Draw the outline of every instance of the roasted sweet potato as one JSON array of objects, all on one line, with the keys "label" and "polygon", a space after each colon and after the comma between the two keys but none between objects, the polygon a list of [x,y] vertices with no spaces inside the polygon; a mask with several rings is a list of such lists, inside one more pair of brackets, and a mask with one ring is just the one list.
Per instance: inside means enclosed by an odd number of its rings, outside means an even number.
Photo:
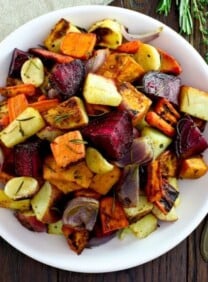
[{"label": "roasted sweet potato", "polygon": [[120,204],[114,198],[110,197],[106,197],[101,199],[100,204],[100,215],[103,233],[107,233],[111,231],[117,230],[128,226],[130,224],[129,223],[126,217],[124,210]]}]

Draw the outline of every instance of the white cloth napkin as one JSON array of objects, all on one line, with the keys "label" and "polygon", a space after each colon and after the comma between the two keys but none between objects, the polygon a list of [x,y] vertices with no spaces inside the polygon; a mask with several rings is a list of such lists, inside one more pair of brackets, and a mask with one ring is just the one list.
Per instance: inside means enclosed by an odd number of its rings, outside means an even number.
[{"label": "white cloth napkin", "polygon": [[99,5],[106,5],[113,1],[111,0],[15,0],[17,1],[11,0],[0,0],[0,41],[4,39],[7,35],[26,22],[36,17],[51,11],[64,8],[71,6],[86,5],[90,4]]}]

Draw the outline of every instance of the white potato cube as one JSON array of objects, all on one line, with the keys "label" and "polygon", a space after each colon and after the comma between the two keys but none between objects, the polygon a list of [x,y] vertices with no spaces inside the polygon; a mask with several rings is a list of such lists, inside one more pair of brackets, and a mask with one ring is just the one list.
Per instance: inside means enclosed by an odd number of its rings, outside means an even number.
[{"label": "white potato cube", "polygon": [[85,99],[88,103],[112,106],[117,106],[121,103],[122,99],[121,95],[119,93],[113,80],[104,77],[96,74],[90,73],[89,73],[85,81],[83,94]]}]

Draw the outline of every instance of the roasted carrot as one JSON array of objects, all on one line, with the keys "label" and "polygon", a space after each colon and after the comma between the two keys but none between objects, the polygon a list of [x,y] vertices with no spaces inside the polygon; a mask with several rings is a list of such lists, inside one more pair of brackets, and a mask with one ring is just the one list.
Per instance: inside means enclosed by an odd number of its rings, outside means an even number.
[{"label": "roasted carrot", "polygon": [[158,51],[160,55],[161,61],[160,71],[162,72],[169,73],[173,74],[178,75],[182,72],[182,68],[175,58],[163,50],[159,48],[157,48]]},{"label": "roasted carrot", "polygon": [[180,117],[180,115],[178,111],[175,108],[167,99],[163,98],[162,98],[160,99],[159,99],[154,108],[154,111],[169,123],[172,125],[175,125]]},{"label": "roasted carrot", "polygon": [[75,59],[67,55],[64,55],[50,51],[46,50],[47,49],[37,48],[32,48],[31,47],[30,52],[40,56],[41,57],[42,57],[46,59],[52,60],[58,63],[66,63],[70,62]]},{"label": "roasted carrot", "polygon": [[61,43],[60,48],[60,49],[63,54],[71,56],[75,58],[86,59],[88,59],[91,54],[92,54],[94,47],[96,43],[96,35],[92,33],[82,33],[70,32],[65,35]]},{"label": "roasted carrot", "polygon": [[28,102],[25,95],[24,94],[20,94],[18,95],[17,95],[8,99],[8,107],[9,121],[11,122],[21,113],[28,107]]},{"label": "roasted carrot", "polygon": [[145,119],[147,123],[153,127],[154,127],[158,129],[164,133],[166,135],[170,137],[173,137],[175,133],[175,128],[163,119],[163,118],[153,111],[149,111],[146,115]]},{"label": "roasted carrot", "polygon": [[43,99],[45,100],[41,100],[30,104],[28,105],[31,105],[29,106],[34,108],[40,112],[44,112],[52,108],[57,106],[59,104],[59,100],[57,99]]},{"label": "roasted carrot", "polygon": [[140,46],[141,46],[142,42],[138,41],[129,41],[131,42],[126,42],[120,45],[116,50],[116,51],[124,53],[133,54],[134,54],[138,51]]},{"label": "roasted carrot", "polygon": [[106,197],[101,199],[100,204],[100,215],[102,228],[103,234],[109,233],[109,232],[121,229],[122,228],[126,227],[130,224],[129,223],[127,219],[123,208],[120,204],[115,198],[111,197]]},{"label": "roasted carrot", "polygon": [[47,99],[46,95],[42,94],[42,95],[38,97],[37,101],[42,101]]},{"label": "roasted carrot", "polygon": [[3,115],[0,119],[0,128],[4,128],[5,127],[10,123],[9,114],[7,114]]},{"label": "roasted carrot", "polygon": [[2,96],[9,97],[13,97],[20,94],[23,94],[27,96],[33,96],[36,92],[36,87],[32,84],[19,84],[17,85],[4,87],[0,88],[0,93]]}]

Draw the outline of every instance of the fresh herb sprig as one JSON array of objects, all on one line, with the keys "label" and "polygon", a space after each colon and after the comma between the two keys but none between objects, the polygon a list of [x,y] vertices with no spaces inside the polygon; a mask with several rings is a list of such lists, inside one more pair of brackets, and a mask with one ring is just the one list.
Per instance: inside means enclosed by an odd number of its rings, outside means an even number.
[{"label": "fresh herb sprig", "polygon": [[[190,35],[192,34],[194,25],[193,24],[193,19],[194,19],[198,20],[199,24],[199,29],[201,33],[204,44],[208,45],[208,23],[207,25],[208,19],[208,0],[175,0],[176,4],[178,8],[179,16],[179,22],[180,32],[186,34],[186,35]],[[170,12],[172,4],[172,0],[160,0],[158,3],[156,12],[160,14],[164,14],[166,17]],[[208,52],[205,56],[205,60],[206,60],[208,64]]]}]

